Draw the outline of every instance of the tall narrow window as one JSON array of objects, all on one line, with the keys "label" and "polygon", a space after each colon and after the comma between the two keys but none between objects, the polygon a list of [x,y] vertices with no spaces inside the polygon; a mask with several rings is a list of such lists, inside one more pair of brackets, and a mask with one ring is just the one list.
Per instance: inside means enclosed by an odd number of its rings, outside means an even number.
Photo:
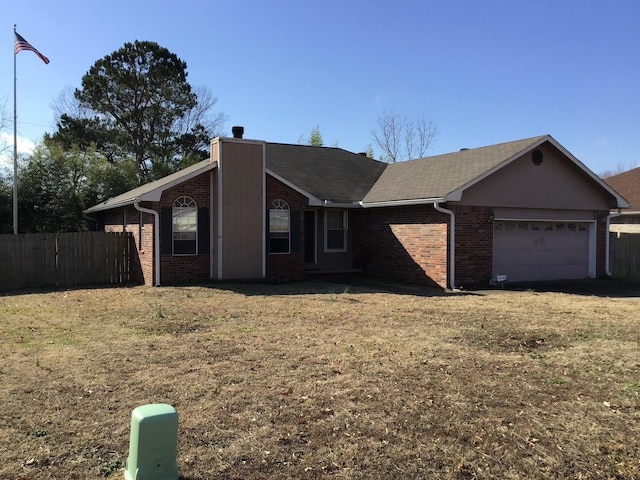
[{"label": "tall narrow window", "polygon": [[277,199],[272,202],[269,212],[269,252],[283,254],[290,253],[290,212],[289,205],[283,200]]},{"label": "tall narrow window", "polygon": [[173,251],[174,255],[195,255],[197,252],[197,205],[193,199],[184,196],[176,199],[173,204],[172,213]]},{"label": "tall narrow window", "polygon": [[325,251],[344,252],[347,248],[347,212],[338,210],[325,210]]}]

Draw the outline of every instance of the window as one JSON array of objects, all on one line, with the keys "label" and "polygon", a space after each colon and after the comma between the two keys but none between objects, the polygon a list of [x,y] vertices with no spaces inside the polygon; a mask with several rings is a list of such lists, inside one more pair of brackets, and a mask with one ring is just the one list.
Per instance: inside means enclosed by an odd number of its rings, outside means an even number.
[{"label": "window", "polygon": [[172,213],[173,255],[195,255],[197,252],[197,206],[194,200],[188,197],[184,196],[176,199],[173,204]]},{"label": "window", "polygon": [[338,210],[325,210],[325,251],[333,251],[338,252],[347,250],[347,212]]},{"label": "window", "polygon": [[278,199],[272,202],[269,212],[269,253],[284,254],[290,253],[290,211],[289,206],[286,201]]}]

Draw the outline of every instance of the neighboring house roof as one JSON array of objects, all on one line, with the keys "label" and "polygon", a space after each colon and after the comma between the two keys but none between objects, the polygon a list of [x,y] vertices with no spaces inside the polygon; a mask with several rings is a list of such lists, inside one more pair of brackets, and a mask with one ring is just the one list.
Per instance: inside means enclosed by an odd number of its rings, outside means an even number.
[{"label": "neighboring house roof", "polygon": [[605,182],[621,194],[630,204],[630,210],[634,212],[640,212],[640,167],[638,167],[633,169],[610,177],[605,179]]},{"label": "neighboring house roof", "polygon": [[146,184],[105,201],[86,210],[85,213],[90,213],[133,204],[139,201],[159,201],[163,191],[214,168],[217,167],[217,162],[212,162],[207,159],[160,179]]},{"label": "neighboring house roof", "polygon": [[547,142],[551,143],[597,183],[615,197],[619,206],[623,207],[627,204],[618,194],[565,149],[549,135],[544,135],[526,139],[477,148],[461,150],[457,152],[393,164],[388,167],[362,201],[363,206],[372,206],[390,204],[409,204],[414,203],[456,201],[461,199],[463,191],[530,151]]},{"label": "neighboring house roof", "polygon": [[320,147],[274,143],[266,143],[266,165],[268,173],[272,173],[322,202],[342,204],[356,203],[360,201],[376,182],[388,164],[368,158],[364,155],[350,152],[339,148],[329,147]]}]

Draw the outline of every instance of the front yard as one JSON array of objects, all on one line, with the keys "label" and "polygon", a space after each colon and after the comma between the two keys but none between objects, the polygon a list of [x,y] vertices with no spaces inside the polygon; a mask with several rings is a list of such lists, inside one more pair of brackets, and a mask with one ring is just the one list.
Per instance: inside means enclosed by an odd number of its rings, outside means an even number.
[{"label": "front yard", "polygon": [[180,415],[178,464],[182,480],[364,478],[523,479],[527,478],[640,479],[640,302],[556,293],[515,292],[421,296],[332,283],[308,282],[289,285],[221,285],[213,287],[92,289],[0,296],[0,408],[0,478],[14,480],[121,478],[128,451],[131,410],[140,405],[159,402],[172,404]]}]

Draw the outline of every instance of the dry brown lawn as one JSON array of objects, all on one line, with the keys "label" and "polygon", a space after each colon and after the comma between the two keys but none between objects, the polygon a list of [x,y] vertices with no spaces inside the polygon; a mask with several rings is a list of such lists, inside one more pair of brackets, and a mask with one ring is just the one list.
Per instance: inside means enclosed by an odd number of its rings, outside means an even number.
[{"label": "dry brown lawn", "polygon": [[334,283],[308,282],[284,286],[234,285],[212,287],[91,289],[0,296],[0,479],[17,480],[121,478],[128,451],[131,410],[146,403],[170,403],[180,413],[178,467],[182,480],[215,479],[435,478],[440,479],[627,479],[640,478],[640,302],[556,293],[512,292],[489,294],[412,295]]}]

